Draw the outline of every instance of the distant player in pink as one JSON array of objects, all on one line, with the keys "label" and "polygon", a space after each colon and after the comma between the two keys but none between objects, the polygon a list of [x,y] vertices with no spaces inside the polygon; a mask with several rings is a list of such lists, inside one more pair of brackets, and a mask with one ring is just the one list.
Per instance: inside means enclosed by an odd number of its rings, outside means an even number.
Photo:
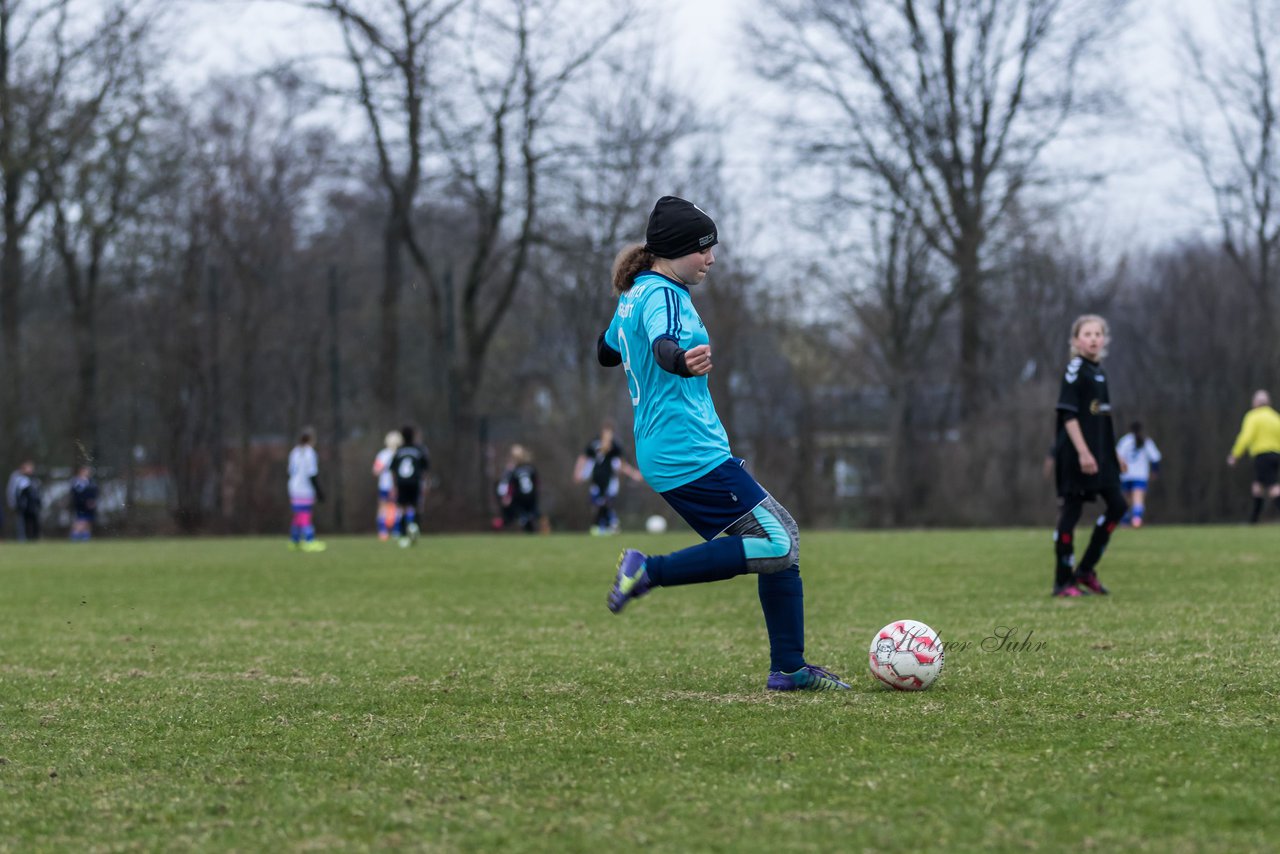
[{"label": "distant player in pink", "polygon": [[309,427],[302,431],[298,444],[290,453],[288,463],[288,492],[293,514],[289,549],[310,552],[325,551],[324,543],[316,540],[312,514],[315,502],[324,498],[318,484],[318,459],[314,446],[314,433]]},{"label": "distant player in pink", "polygon": [[394,492],[394,477],[390,467],[395,453],[403,444],[402,436],[397,430],[386,433],[384,449],[378,452],[373,463],[372,472],[377,479],[378,495],[377,528],[378,538],[383,541],[388,541],[392,530],[397,526],[397,510]]}]

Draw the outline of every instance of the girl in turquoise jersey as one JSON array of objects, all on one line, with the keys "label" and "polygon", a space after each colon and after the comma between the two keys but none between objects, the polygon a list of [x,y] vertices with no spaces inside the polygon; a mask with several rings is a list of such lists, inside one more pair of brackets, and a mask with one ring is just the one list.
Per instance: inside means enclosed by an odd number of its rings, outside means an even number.
[{"label": "girl in turquoise jersey", "polygon": [[607,602],[614,614],[653,588],[717,581],[748,573],[758,575],[758,591],[770,644],[769,690],[830,690],[850,687],[826,669],[805,663],[803,590],[799,570],[799,531],[791,515],[748,474],[741,459],[732,457],[726,432],[716,413],[706,379],[712,368],[710,338],[692,302],[690,289],[703,281],[715,261],[716,225],[706,213],[688,201],[667,195],[658,201],[649,217],[645,244],[629,246],[620,253],[613,268],[613,286],[619,302],[611,322],[596,344],[600,363],[606,367],[623,366],[632,402],[637,461],[642,475],[706,542],[669,555],[646,555],[634,549],[623,550]]}]

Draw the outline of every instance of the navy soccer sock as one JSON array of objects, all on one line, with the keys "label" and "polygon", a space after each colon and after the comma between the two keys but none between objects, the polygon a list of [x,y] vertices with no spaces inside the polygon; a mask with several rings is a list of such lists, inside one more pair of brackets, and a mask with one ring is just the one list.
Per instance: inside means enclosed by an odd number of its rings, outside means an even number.
[{"label": "navy soccer sock", "polygon": [[745,574],[747,570],[746,560],[741,537],[733,536],[717,538],[668,555],[646,556],[646,571],[653,586],[677,586],[722,580]]},{"label": "navy soccer sock", "polygon": [[399,527],[399,533],[403,536],[409,536],[410,526],[416,521],[416,514],[413,508],[405,508],[402,512]]},{"label": "navy soccer sock", "polygon": [[764,616],[770,644],[771,670],[792,673],[804,665],[804,613],[803,584],[800,576],[798,564],[793,564],[789,569],[770,574],[760,574],[758,584],[759,597]]}]

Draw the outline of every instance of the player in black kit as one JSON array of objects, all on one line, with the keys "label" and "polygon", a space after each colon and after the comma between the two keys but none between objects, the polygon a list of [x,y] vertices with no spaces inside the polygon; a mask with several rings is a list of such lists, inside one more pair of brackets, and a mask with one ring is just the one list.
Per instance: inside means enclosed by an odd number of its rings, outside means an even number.
[{"label": "player in black kit", "polygon": [[[1128,508],[1121,489],[1120,478],[1124,465],[1115,452],[1116,442],[1106,379],[1101,363],[1110,336],[1106,320],[1096,315],[1080,316],[1072,325],[1071,354],[1057,404],[1057,435],[1054,446],[1056,483],[1060,510],[1055,536],[1055,567],[1053,596],[1076,597],[1091,593],[1104,595],[1109,592],[1098,579],[1096,569],[1114,530]],[[1105,503],[1104,514],[1097,519],[1089,544],[1078,566],[1074,566],[1074,530],[1082,514],[1084,503],[1099,498]]]},{"label": "player in black kit", "polygon": [[626,460],[625,453],[616,440],[613,420],[606,419],[602,425],[599,436],[591,440],[579,457],[575,466],[575,479],[579,482],[589,482],[589,496],[596,513],[591,533],[595,535],[617,534],[619,530],[618,518],[614,508],[614,503],[619,491],[620,482],[619,475],[624,475],[636,482],[643,480],[639,471]]},{"label": "player in black kit", "polygon": [[539,500],[539,476],[530,454],[522,445],[512,445],[510,454],[512,466],[507,474],[505,484],[505,496],[510,508],[512,523],[528,533],[537,531],[540,519]]},{"label": "player in black kit", "polygon": [[425,449],[414,442],[415,434],[414,427],[406,426],[401,429],[404,444],[395,452],[389,467],[394,479],[395,499],[398,511],[399,544],[402,548],[410,546],[417,540],[420,528],[417,522],[417,513],[422,494],[425,476],[430,467],[429,457]]}]

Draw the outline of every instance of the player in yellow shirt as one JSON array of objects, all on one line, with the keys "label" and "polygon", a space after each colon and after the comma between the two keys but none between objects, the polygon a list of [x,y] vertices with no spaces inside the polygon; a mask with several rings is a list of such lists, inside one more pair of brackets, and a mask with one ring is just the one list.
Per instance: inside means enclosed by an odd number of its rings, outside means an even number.
[{"label": "player in yellow shirt", "polygon": [[1275,500],[1280,509],[1280,414],[1272,407],[1268,391],[1258,389],[1253,396],[1251,409],[1244,417],[1241,429],[1226,462],[1232,467],[1240,457],[1247,453],[1254,458],[1254,479],[1252,485],[1253,507],[1249,523],[1258,523],[1267,496]]}]

